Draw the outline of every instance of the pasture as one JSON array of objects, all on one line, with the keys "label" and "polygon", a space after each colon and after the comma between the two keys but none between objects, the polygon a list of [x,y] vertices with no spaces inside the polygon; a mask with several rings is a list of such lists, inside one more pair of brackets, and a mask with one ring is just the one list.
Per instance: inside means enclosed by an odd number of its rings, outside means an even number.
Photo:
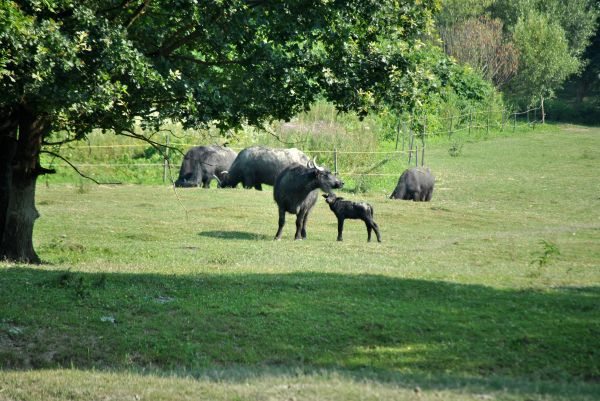
[{"label": "pasture", "polygon": [[437,180],[432,203],[414,203],[386,199],[397,181],[391,177],[367,194],[338,193],[351,200],[365,200],[373,205],[383,241],[367,243],[364,223],[346,220],[343,242],[336,242],[337,221],[321,197],[309,218],[307,241],[292,241],[295,217],[288,214],[282,241],[272,241],[277,227],[277,209],[271,191],[179,189],[156,185],[100,186],[38,183],[37,202],[40,215],[34,235],[36,249],[46,264],[34,266],[0,263],[0,400],[175,400],[391,400],[600,400],[600,130],[569,126],[551,126],[522,135],[466,143],[460,157],[450,157],[446,145],[431,148],[427,161]]}]

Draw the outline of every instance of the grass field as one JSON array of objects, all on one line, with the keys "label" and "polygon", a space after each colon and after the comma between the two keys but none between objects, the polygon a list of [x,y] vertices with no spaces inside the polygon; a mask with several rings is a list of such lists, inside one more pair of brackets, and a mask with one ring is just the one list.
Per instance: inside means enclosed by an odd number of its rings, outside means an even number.
[{"label": "grass field", "polygon": [[46,265],[28,266],[0,263],[0,400],[381,400],[600,400],[600,130],[571,126],[551,126],[528,134],[466,143],[459,157],[450,157],[446,144],[431,148],[427,161],[437,179],[431,204],[387,200],[398,177],[383,177],[372,192],[342,196],[371,202],[384,242],[367,243],[364,224],[347,221],[342,244],[336,241],[336,220],[321,197],[309,219],[307,241],[293,241],[294,218],[288,215],[283,241],[273,242],[278,216],[271,191],[199,189],[174,190],[168,186],[39,184],[37,198],[40,215],[34,236],[36,248]]}]

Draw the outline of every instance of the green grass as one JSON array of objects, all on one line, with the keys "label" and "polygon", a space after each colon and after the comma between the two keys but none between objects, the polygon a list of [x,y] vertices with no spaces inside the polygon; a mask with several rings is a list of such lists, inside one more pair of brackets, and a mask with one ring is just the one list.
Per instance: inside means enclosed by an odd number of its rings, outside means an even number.
[{"label": "green grass", "polygon": [[[289,215],[282,242],[273,242],[278,217],[271,191],[174,189],[164,186],[101,186],[53,184],[38,186],[37,203],[41,215],[34,233],[35,247],[47,264],[38,267],[0,263],[0,400],[178,399],[241,400],[485,399],[518,400],[600,399],[600,186],[597,176],[600,165],[600,130],[551,126],[524,135],[499,137],[479,142],[466,141],[459,157],[450,157],[446,141],[433,144],[427,162],[438,179],[431,204],[387,200],[398,176],[381,177],[368,193],[342,195],[372,203],[384,243],[367,243],[363,223],[347,221],[342,244],[336,241],[336,220],[321,198],[309,218],[307,241],[293,241],[294,219]],[[389,162],[381,169],[399,174],[404,165]],[[548,243],[560,251],[542,259]]]}]

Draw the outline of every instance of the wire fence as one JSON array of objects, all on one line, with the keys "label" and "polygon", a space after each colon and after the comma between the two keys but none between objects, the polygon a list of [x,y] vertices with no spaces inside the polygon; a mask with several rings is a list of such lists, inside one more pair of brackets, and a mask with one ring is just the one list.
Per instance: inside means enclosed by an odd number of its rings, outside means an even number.
[{"label": "wire fence", "polygon": [[[407,166],[425,166],[428,144],[434,138],[445,137],[451,141],[462,134],[462,139],[467,139],[477,133],[481,137],[489,136],[490,131],[505,132],[510,129],[514,133],[518,127],[526,126],[534,130],[538,124],[546,122],[543,107],[537,107],[521,111],[502,110],[472,111],[428,120],[427,116],[416,116],[412,115],[398,121],[395,127],[395,142],[393,150],[375,151],[347,150],[339,149],[335,146],[329,149],[309,149],[303,151],[308,155],[329,155],[333,164],[333,172],[337,175],[375,177],[397,177],[401,173],[387,173],[373,172],[374,168],[365,167],[340,170],[339,158],[346,155],[350,158],[360,155],[376,155],[380,158],[370,160],[376,166],[393,159],[399,161]],[[98,163],[70,162],[73,168],[91,170],[101,168],[106,169],[135,168],[162,169],[162,178],[165,183],[173,166],[168,149],[175,149],[182,153],[186,150],[199,144],[183,143],[171,144],[169,132],[164,137],[165,142],[162,162],[137,162],[133,163],[119,162]],[[148,148],[150,144],[142,142],[137,144],[83,145],[70,145],[68,149],[89,149]],[[69,166],[69,163],[53,163],[53,167]],[[233,147],[230,149],[239,151],[244,148]]]}]

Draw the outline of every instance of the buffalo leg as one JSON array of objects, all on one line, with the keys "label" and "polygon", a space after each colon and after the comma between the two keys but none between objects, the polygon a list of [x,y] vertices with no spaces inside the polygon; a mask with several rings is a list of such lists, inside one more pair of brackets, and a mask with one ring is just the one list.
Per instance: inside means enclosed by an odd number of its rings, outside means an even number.
[{"label": "buffalo leg", "polygon": [[259,184],[255,184],[254,187],[256,190],[261,191],[262,191],[262,187],[261,183],[257,183]]},{"label": "buffalo leg", "polygon": [[364,220],[367,229],[368,235],[368,242],[372,241],[371,240],[372,228],[371,222],[368,220]]},{"label": "buffalo leg", "polygon": [[244,188],[247,189],[249,189],[253,187],[253,182],[252,178],[245,174],[242,179],[242,183]]},{"label": "buffalo leg", "polygon": [[280,240],[281,238],[283,228],[285,224],[285,209],[284,209],[280,207],[279,210],[278,230],[274,239],[275,240]]},{"label": "buffalo leg", "polygon": [[302,228],[302,224],[303,216],[299,215],[298,215],[296,219],[296,227],[295,240],[299,240],[303,239],[301,234]]},{"label": "buffalo leg", "polygon": [[343,233],[344,219],[342,218],[338,218],[338,234],[337,241],[343,241]]},{"label": "buffalo leg", "polygon": [[398,189],[394,191],[393,196],[396,199],[405,200],[406,198],[406,190],[403,186]]},{"label": "buffalo leg", "polygon": [[381,238],[378,225],[372,220],[371,219],[371,223],[373,230],[374,230],[377,237],[378,242],[381,242]]},{"label": "buffalo leg", "polygon": [[308,218],[310,211],[309,209],[304,215],[304,217],[302,221],[302,226],[301,233],[302,239],[306,239],[306,227]]},{"label": "buffalo leg", "polygon": [[302,234],[303,224],[304,218],[306,215],[306,213],[299,212],[296,219],[296,227],[295,240],[299,240],[303,239]]},{"label": "buffalo leg", "polygon": [[202,182],[202,187],[205,188],[210,188],[210,179],[211,178],[203,177]]}]

